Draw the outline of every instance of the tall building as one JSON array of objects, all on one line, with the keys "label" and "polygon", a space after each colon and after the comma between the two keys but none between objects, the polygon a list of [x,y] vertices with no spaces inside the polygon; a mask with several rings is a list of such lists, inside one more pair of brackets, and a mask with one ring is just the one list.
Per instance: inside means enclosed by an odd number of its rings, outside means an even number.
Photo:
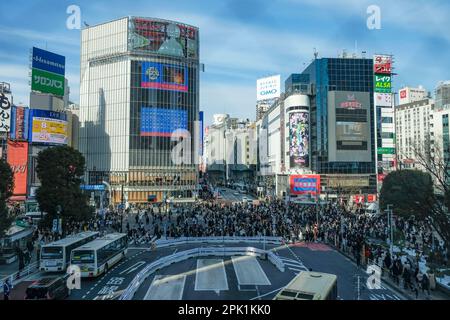
[{"label": "tall building", "polygon": [[[101,184],[104,180],[111,185],[113,203],[136,203],[152,201],[163,201],[169,197],[180,198],[192,197],[197,183],[198,173],[198,153],[195,149],[195,123],[199,117],[199,31],[196,27],[177,22],[151,18],[126,17],[83,29],[81,36],[80,107],[80,149],[86,157],[86,184]],[[175,155],[182,155],[182,162]],[[183,149],[178,148],[182,142]]]},{"label": "tall building", "polygon": [[[450,114],[450,108],[445,108],[447,109],[436,110],[433,112],[432,123],[432,156],[434,158],[435,163],[443,163],[442,169],[449,168],[450,156],[450,124],[449,120]],[[445,178],[447,184],[450,184],[450,169],[448,169],[447,172],[442,172],[441,176]]]},{"label": "tall building", "polygon": [[435,93],[436,109],[439,110],[447,108],[450,108],[450,81],[441,81],[436,88]]},{"label": "tall building", "polygon": [[374,83],[373,60],[364,58],[325,58],[315,59],[301,74],[309,76],[312,93],[310,97],[310,169],[315,173],[320,175],[322,191],[328,194],[367,194],[376,192],[375,125],[374,114]]},{"label": "tall building", "polygon": [[397,104],[401,105],[410,103],[423,100],[427,98],[428,94],[426,90],[421,86],[417,87],[419,88],[408,87],[404,87],[400,89],[398,94],[399,96],[399,103]]},{"label": "tall building", "polygon": [[416,157],[418,152],[427,158],[431,157],[431,144],[433,127],[432,126],[434,103],[435,102],[429,98],[422,100],[395,106],[396,146],[398,162],[398,168],[403,169],[424,169],[418,162]]}]

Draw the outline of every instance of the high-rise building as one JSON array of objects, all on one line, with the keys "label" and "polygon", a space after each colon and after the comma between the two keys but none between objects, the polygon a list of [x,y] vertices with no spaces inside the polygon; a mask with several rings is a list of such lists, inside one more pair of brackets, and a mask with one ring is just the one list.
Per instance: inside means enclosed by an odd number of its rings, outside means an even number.
[{"label": "high-rise building", "polygon": [[443,109],[450,108],[450,81],[442,81],[444,82],[440,82],[436,88],[435,93],[435,97],[436,109],[439,110]]},{"label": "high-rise building", "polygon": [[396,143],[397,158],[398,162],[397,166],[401,169],[417,169],[424,170],[417,158],[419,152],[422,159],[428,159],[431,155],[431,143],[433,132],[432,122],[433,118],[434,101],[428,98],[423,100],[417,101],[396,106],[395,111]]},{"label": "high-rise building", "polygon": [[374,100],[374,83],[373,60],[364,58],[325,58],[315,59],[301,74],[309,75],[312,94],[310,101],[310,131],[311,169],[315,174],[320,174],[322,191],[332,194],[367,194],[376,192],[376,178]]},{"label": "high-rise building", "polygon": [[[199,31],[196,27],[177,22],[151,18],[126,17],[83,29],[81,36],[80,111],[80,149],[86,157],[86,184],[101,184],[104,180],[111,185],[113,202],[132,203],[155,201],[163,201],[169,197],[180,198],[192,197],[197,184],[198,172],[198,153],[195,149],[195,123],[199,117]],[[179,161],[178,155],[182,155],[183,161]]]},{"label": "high-rise building", "polygon": [[420,86],[418,88],[408,87],[404,87],[400,89],[398,94],[399,96],[399,105],[407,104],[426,99],[428,95],[428,93],[424,87]]}]

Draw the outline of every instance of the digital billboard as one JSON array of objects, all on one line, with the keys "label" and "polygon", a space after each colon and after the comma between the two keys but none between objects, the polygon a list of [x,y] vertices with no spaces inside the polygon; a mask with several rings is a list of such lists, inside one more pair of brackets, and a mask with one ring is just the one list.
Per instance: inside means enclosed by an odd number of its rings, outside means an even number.
[{"label": "digital billboard", "polygon": [[128,50],[133,52],[152,52],[165,55],[189,58],[198,58],[198,29],[190,26],[169,21],[164,21],[153,19],[131,18],[129,23],[128,42]]},{"label": "digital billboard", "polygon": [[2,92],[0,92],[0,132],[10,132],[11,112],[11,107],[12,107],[10,95]]},{"label": "digital billboard", "polygon": [[[160,137],[172,137],[175,130],[188,130],[188,116],[186,110],[157,108],[151,107],[141,107],[141,119],[140,134],[141,136]],[[173,136],[184,136],[186,133],[179,133]]]},{"label": "digital billboard", "polygon": [[376,106],[383,107],[392,107],[392,94],[390,93],[375,93],[375,96]]},{"label": "digital billboard", "polygon": [[7,155],[7,161],[11,168],[13,172],[14,178],[14,183],[13,196],[25,196],[27,192],[27,181],[28,159],[28,143],[24,142],[15,142],[8,140]]},{"label": "digital billboard", "polygon": [[32,109],[34,110],[30,110],[30,128],[29,137],[33,143],[58,144],[68,144],[68,128],[67,115],[64,113],[42,110]]},{"label": "digital billboard", "polygon": [[391,93],[391,87],[392,85],[391,80],[391,76],[389,75],[379,75],[375,74],[374,77],[375,88],[375,92],[380,93]]},{"label": "digital billboard", "polygon": [[10,138],[11,140],[26,141],[28,140],[29,114],[29,110],[30,109],[16,106],[13,106],[11,110],[11,127]]},{"label": "digital billboard", "polygon": [[377,74],[391,74],[392,72],[392,56],[384,55],[375,55],[374,58],[374,73]]},{"label": "digital billboard", "polygon": [[274,76],[268,77],[260,79],[257,80],[257,101],[268,100],[276,98],[279,98],[281,93],[281,84],[280,86],[281,80],[280,82],[281,77],[280,75],[276,75]]},{"label": "digital billboard", "polygon": [[173,91],[188,92],[188,76],[187,67],[151,62],[142,62],[142,68],[141,87],[145,88],[166,90]]},{"label": "digital billboard", "polygon": [[309,128],[309,112],[296,112],[289,114],[289,147],[290,167],[293,168],[309,167],[309,139],[310,135]]},{"label": "digital billboard", "polygon": [[314,195],[320,194],[320,175],[290,175],[290,195],[303,195],[307,194]]},{"label": "digital billboard", "polygon": [[37,69],[33,68],[32,72],[31,91],[38,91],[42,93],[46,93],[53,94],[57,96],[64,96],[64,89],[65,81],[64,76],[57,74]]},{"label": "digital billboard", "polygon": [[65,74],[65,57],[39,48],[33,47],[32,50],[32,68],[57,74],[64,76]]},{"label": "digital billboard", "polygon": [[328,125],[329,161],[336,162],[371,162],[370,118],[370,94],[366,92],[330,91],[328,95]]}]

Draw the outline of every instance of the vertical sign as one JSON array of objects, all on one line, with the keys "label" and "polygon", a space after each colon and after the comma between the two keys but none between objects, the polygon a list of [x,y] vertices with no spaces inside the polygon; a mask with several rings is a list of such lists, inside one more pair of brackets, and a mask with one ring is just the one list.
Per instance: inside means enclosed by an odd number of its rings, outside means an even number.
[{"label": "vertical sign", "polygon": [[0,92],[0,132],[9,132],[10,130],[11,106],[11,98],[9,94],[2,92]]},{"label": "vertical sign", "polygon": [[25,196],[27,192],[27,186],[28,152],[28,143],[24,142],[14,142],[8,139],[7,156],[7,160],[12,169],[14,177],[14,185],[13,196]]}]

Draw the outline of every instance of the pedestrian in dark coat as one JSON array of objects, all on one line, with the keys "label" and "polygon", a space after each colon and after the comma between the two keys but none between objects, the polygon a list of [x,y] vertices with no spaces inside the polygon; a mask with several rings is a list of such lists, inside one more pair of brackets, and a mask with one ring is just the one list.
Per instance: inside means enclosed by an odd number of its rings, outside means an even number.
[{"label": "pedestrian in dark coat", "polygon": [[9,300],[9,298],[12,287],[9,279],[6,279],[3,285],[3,289],[4,299],[5,301]]}]

